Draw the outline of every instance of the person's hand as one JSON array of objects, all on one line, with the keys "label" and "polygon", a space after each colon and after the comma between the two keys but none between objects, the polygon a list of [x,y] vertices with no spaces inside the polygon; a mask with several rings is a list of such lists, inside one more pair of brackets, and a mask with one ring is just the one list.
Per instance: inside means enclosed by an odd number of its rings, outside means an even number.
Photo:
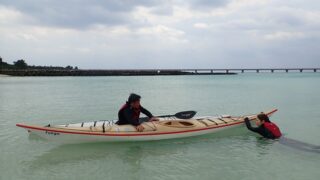
[{"label": "person's hand", "polygon": [[158,121],[160,120],[156,117],[153,117],[149,119],[149,122],[154,121]]},{"label": "person's hand", "polygon": [[141,132],[145,129],[144,128],[142,125],[138,125],[137,127],[136,125],[136,130],[140,132]]}]

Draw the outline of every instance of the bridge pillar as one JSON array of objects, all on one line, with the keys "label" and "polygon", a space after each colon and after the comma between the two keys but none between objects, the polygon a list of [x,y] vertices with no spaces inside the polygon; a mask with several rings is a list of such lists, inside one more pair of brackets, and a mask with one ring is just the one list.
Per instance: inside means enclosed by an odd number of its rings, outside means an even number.
[{"label": "bridge pillar", "polygon": [[211,74],[213,74],[213,70],[211,70]]},{"label": "bridge pillar", "polygon": [[287,74],[289,70],[287,68],[286,70],[285,70]]},{"label": "bridge pillar", "polygon": [[271,69],[271,73],[274,73],[274,69]]},{"label": "bridge pillar", "polygon": [[244,70],[242,68],[241,72],[244,73]]},{"label": "bridge pillar", "polygon": [[259,73],[259,69],[257,69],[256,72]]},{"label": "bridge pillar", "polygon": [[314,72],[317,72],[317,69],[314,69]]},{"label": "bridge pillar", "polygon": [[226,70],[227,75],[229,72],[229,70]]},{"label": "bridge pillar", "polygon": [[303,69],[300,69],[300,73],[304,72],[303,71]]}]

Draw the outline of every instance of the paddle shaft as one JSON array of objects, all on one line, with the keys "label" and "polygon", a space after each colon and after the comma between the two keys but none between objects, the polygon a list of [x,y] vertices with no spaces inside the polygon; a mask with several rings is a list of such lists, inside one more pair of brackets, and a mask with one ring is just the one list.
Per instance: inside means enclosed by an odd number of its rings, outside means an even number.
[{"label": "paddle shaft", "polygon": [[[181,111],[183,112],[179,112],[173,115],[167,115],[155,116],[158,117],[175,117],[181,119],[189,119],[193,117],[196,113],[196,111]],[[145,122],[150,119],[147,117],[143,117],[145,118],[140,118],[139,121],[141,122]]]},{"label": "paddle shaft", "polygon": [[193,117],[196,113],[196,111],[181,111],[183,112],[179,112],[173,115],[166,115],[156,116],[159,117],[176,117],[182,119],[189,119]]}]

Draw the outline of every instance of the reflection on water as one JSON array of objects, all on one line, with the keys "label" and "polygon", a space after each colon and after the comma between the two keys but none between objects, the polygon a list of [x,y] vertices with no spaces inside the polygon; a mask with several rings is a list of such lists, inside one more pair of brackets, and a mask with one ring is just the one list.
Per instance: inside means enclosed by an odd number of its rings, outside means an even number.
[{"label": "reflection on water", "polygon": [[281,144],[291,148],[307,152],[318,153],[320,153],[320,147],[319,145],[315,145],[304,142],[289,138],[283,137],[279,139],[280,144]]},{"label": "reflection on water", "polygon": [[28,133],[28,139],[31,141],[48,141],[46,139],[42,137],[35,134],[32,134]]},{"label": "reflection on water", "polygon": [[109,158],[116,159],[121,159],[125,163],[131,164],[135,166],[139,164],[140,160],[149,156],[164,156],[168,154],[172,155],[177,152],[183,152],[183,146],[173,146],[180,141],[166,141],[164,142],[143,142],[121,143],[98,143],[82,144],[62,145],[52,149],[37,157],[30,163],[34,165],[33,167],[36,168],[39,166],[46,166],[63,164],[68,163],[81,163],[81,161],[104,160],[108,160]]},{"label": "reflection on water", "polygon": [[262,157],[263,156],[270,154],[270,151],[272,147],[276,141],[276,140],[267,139],[259,136],[260,137],[255,137],[256,141],[256,142],[255,146],[256,144],[258,154]]},{"label": "reflection on water", "polygon": [[[147,157],[152,156],[164,156],[168,155],[172,156],[176,153],[183,153],[186,149],[186,147],[192,146],[198,143],[208,143],[218,141],[225,138],[240,137],[243,130],[242,128],[233,128],[233,130],[229,130],[220,132],[215,134],[211,134],[195,137],[167,140],[156,141],[138,142],[129,142],[107,143],[93,143],[81,144],[59,145],[56,147],[35,158],[31,163],[33,168],[37,168],[39,166],[47,166],[68,163],[78,163],[82,161],[102,160],[110,158],[121,159],[125,163],[131,164],[135,166],[139,164],[141,159],[149,158]],[[42,138],[32,134],[28,137],[32,141],[42,141]],[[52,143],[53,142],[45,141],[48,143]]]},{"label": "reflection on water", "polygon": [[146,167],[145,162],[154,159],[168,159],[181,156],[178,154],[184,154],[191,142],[185,143],[183,139],[178,141],[147,142],[123,143],[102,143],[84,144],[64,145],[56,147],[48,151],[41,155],[37,156],[32,160],[23,162],[27,168],[23,171],[31,177],[44,172],[45,171],[50,174],[61,174],[67,173],[60,170],[63,167],[77,166],[80,170],[84,164],[93,164],[98,163],[96,171],[112,176],[122,176],[122,169],[127,171],[126,176],[130,176],[130,179],[141,179],[139,172],[143,172]]}]

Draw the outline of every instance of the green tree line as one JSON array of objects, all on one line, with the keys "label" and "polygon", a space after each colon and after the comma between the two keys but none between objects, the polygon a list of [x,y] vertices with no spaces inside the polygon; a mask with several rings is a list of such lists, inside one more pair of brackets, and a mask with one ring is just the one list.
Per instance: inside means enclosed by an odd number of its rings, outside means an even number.
[{"label": "green tree line", "polygon": [[59,66],[42,66],[28,65],[25,60],[21,59],[13,62],[13,64],[9,64],[9,63],[3,61],[2,57],[0,57],[0,68],[3,69],[46,69],[51,70],[49,69],[62,70],[76,70],[79,68],[76,66],[74,67],[69,65],[65,67]]}]

